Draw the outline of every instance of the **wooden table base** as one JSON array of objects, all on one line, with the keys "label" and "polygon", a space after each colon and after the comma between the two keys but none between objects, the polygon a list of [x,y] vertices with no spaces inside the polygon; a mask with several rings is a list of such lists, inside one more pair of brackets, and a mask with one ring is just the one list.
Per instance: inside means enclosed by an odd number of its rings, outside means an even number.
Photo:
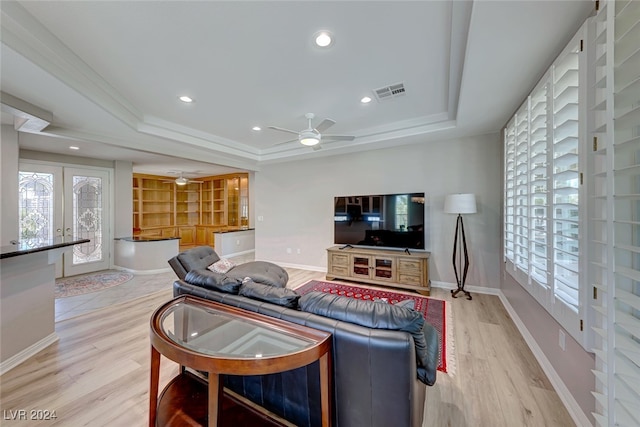
[{"label": "wooden table base", "polygon": [[[182,426],[208,426],[208,384],[187,371],[174,378],[167,386],[160,397],[157,412],[157,426],[175,427]],[[222,397],[219,425],[224,426],[280,427],[288,427],[292,425],[284,420],[278,419],[260,408],[248,406],[230,393],[224,392]]]}]

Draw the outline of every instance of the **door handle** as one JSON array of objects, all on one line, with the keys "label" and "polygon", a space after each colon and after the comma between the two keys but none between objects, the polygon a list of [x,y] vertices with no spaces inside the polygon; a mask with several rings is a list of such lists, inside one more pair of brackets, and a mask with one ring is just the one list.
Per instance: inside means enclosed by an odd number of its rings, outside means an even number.
[{"label": "door handle", "polygon": [[56,228],[56,232],[60,233],[62,231],[59,227],[57,230]]}]

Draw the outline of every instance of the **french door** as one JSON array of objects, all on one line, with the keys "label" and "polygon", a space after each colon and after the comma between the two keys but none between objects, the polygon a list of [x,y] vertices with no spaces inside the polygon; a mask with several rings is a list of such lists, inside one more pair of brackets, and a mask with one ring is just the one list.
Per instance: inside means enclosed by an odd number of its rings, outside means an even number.
[{"label": "french door", "polygon": [[19,231],[21,240],[36,244],[49,241],[56,237],[88,238],[90,242],[73,246],[72,250],[64,253],[63,258],[56,263],[56,277],[71,276],[110,268],[109,202],[110,198],[109,171],[104,169],[94,169],[56,166],[41,164],[21,162],[19,170]]}]

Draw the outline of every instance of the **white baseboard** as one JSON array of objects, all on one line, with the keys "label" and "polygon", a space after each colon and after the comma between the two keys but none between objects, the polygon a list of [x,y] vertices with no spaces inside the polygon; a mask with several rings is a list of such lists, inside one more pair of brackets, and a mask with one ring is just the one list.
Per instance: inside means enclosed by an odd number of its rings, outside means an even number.
[{"label": "white baseboard", "polygon": [[254,253],[255,251],[255,249],[251,249],[247,250],[238,252],[231,253],[229,254],[221,255],[222,258],[228,258],[236,256],[238,256],[250,253]]},{"label": "white baseboard", "polygon": [[174,271],[169,267],[161,269],[147,270],[136,270],[115,265],[114,264],[113,269],[121,271],[123,271],[131,273],[135,275],[148,275],[164,273]]},{"label": "white baseboard", "polygon": [[56,342],[60,339],[54,331],[53,333],[28,347],[6,360],[0,363],[0,375],[2,375],[25,361],[55,342]]},{"label": "white baseboard", "polygon": [[592,424],[586,415],[560,377],[555,369],[526,327],[503,293],[500,290],[498,295],[514,323],[545,373],[577,426],[591,426]]},{"label": "white baseboard", "polygon": [[273,262],[283,267],[287,267],[292,268],[301,269],[320,272],[325,272],[325,274],[327,270],[326,267],[321,267],[309,265],[305,265],[290,263],[285,263],[281,262],[277,261],[279,262]]},{"label": "white baseboard", "polygon": [[[487,287],[481,286],[465,285],[464,289],[472,293],[488,294],[493,295],[499,296],[501,294],[501,290],[496,288]],[[448,282],[431,281],[431,286],[433,287],[452,290],[457,289],[457,284]]]}]

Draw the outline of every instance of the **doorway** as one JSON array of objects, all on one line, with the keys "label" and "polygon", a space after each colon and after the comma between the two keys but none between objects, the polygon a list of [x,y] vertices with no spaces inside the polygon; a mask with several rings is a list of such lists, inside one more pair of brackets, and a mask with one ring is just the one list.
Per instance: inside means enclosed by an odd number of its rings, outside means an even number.
[{"label": "doorway", "polygon": [[87,238],[90,242],[73,246],[73,249],[64,253],[61,260],[56,261],[56,278],[70,276],[108,269],[110,265],[110,232],[109,228],[110,198],[110,170],[98,168],[83,168],[21,162],[19,169],[19,236],[22,241],[40,244],[61,237]]}]

